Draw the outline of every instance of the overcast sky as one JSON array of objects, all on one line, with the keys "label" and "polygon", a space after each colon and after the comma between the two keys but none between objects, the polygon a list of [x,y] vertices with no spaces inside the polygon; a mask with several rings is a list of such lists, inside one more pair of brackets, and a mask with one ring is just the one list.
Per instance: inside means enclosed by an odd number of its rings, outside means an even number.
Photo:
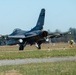
[{"label": "overcast sky", "polygon": [[45,19],[44,29],[46,30],[50,29],[51,32],[52,30],[52,32],[56,30],[57,29],[58,29],[63,32],[68,31],[68,30],[70,27],[75,28],[76,28],[76,0],[0,0],[0,34],[8,34],[12,33],[12,32],[15,28],[19,28],[23,30],[29,30],[35,26],[40,12],[42,8],[45,8],[46,12]]}]

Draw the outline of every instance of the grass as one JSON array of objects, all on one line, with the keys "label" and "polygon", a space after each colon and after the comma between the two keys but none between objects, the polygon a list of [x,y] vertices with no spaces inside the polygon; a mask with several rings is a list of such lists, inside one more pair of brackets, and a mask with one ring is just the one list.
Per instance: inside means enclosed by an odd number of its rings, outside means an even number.
[{"label": "grass", "polygon": [[0,60],[3,59],[18,59],[31,58],[44,58],[53,57],[66,56],[76,56],[76,50],[74,49],[69,49],[65,50],[49,50],[51,51],[46,50],[42,50],[38,51],[40,50],[28,51],[24,51],[18,52],[20,51],[14,52],[5,52],[7,51],[3,52],[0,52]]},{"label": "grass", "polygon": [[[62,62],[46,63],[38,63],[30,64],[20,65],[16,65],[10,66],[12,65],[8,66],[0,66],[0,75],[76,75],[76,61],[64,61],[66,62]],[[32,47],[28,46],[23,50],[25,51],[18,51],[18,46],[11,46],[13,47],[8,46],[4,46],[0,47],[0,60],[7,59],[17,59],[32,58],[43,58],[54,57],[69,56],[76,56],[76,48],[75,44],[73,48],[69,48],[68,44],[64,44],[48,45],[49,44],[44,45],[46,44],[42,45],[42,49],[41,50],[37,50],[33,45]]]},{"label": "grass", "polygon": [[32,64],[22,65],[8,66],[0,66],[0,75],[12,75],[11,73],[15,73],[13,75],[76,75],[76,61],[68,62],[69,61],[65,62],[61,62],[49,63],[38,63]]},{"label": "grass", "polygon": [[[60,44],[54,45],[56,46],[46,44],[46,45],[41,46],[43,47],[42,50],[38,50],[33,46],[34,47],[27,46],[24,51],[18,51],[17,48],[19,47],[15,46],[11,46],[13,47],[8,46],[0,47],[0,60],[7,59],[18,59],[31,58],[44,58],[53,57],[66,56],[76,56],[76,46],[73,48],[69,48],[68,45],[64,44]],[[32,48],[32,49],[31,50],[31,48]]]}]

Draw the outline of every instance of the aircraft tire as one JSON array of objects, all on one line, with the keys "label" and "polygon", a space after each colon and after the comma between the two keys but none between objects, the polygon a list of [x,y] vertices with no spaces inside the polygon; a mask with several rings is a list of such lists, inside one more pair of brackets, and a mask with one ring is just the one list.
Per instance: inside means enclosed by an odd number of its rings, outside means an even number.
[{"label": "aircraft tire", "polygon": [[19,50],[23,50],[25,48],[21,45],[19,48]]},{"label": "aircraft tire", "polygon": [[41,46],[39,44],[38,49],[41,49]]}]

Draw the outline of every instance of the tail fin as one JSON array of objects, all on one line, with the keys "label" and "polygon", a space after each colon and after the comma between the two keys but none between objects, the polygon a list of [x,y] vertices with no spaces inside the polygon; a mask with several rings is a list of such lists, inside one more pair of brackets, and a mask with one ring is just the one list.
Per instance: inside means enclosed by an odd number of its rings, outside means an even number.
[{"label": "tail fin", "polygon": [[31,31],[38,30],[42,30],[43,28],[45,16],[45,9],[43,9],[45,8],[41,9],[41,11],[36,25],[32,30],[31,28]]}]

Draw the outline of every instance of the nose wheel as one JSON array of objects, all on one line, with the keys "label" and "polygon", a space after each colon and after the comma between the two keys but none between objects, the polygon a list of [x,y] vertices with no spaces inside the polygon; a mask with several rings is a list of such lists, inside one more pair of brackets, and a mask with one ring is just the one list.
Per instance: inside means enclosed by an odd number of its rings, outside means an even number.
[{"label": "nose wheel", "polygon": [[19,48],[19,50],[24,50],[24,46],[22,45],[20,45]]},{"label": "nose wheel", "polygon": [[27,43],[25,41],[24,43],[20,43],[19,46],[19,50],[24,50],[24,46],[25,47]]}]

